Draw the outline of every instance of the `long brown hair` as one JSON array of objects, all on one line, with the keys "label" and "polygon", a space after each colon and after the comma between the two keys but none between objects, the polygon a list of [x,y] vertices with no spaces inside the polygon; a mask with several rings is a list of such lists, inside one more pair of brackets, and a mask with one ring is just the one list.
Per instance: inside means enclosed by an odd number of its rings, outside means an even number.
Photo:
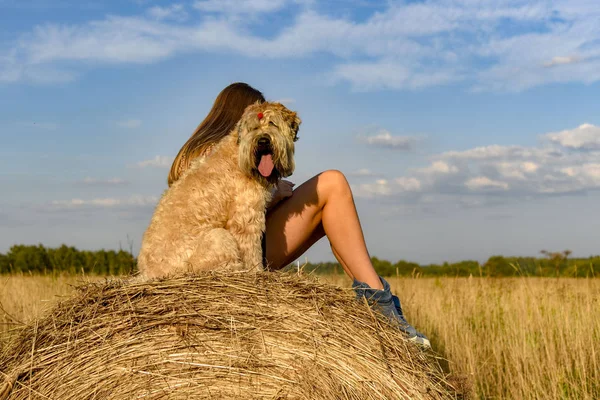
[{"label": "long brown hair", "polygon": [[264,94],[245,83],[237,82],[228,86],[220,92],[215,100],[212,108],[206,117],[198,126],[191,136],[183,146],[175,158],[171,167],[168,178],[168,185],[171,186],[182,174],[186,170],[193,159],[201,155],[208,149],[230,133],[241,117],[246,107],[257,102],[265,102]]}]

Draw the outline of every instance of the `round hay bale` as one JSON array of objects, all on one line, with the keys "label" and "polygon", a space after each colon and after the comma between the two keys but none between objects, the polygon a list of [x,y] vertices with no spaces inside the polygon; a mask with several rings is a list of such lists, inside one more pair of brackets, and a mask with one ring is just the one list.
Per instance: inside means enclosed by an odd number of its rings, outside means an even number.
[{"label": "round hay bale", "polygon": [[357,303],[351,290],[325,284],[312,277],[280,272],[212,272],[151,281],[119,280],[82,285],[73,296],[58,304],[43,318],[27,326],[0,355],[0,399],[214,399],[445,399],[456,397],[433,356],[419,349],[366,305]]}]

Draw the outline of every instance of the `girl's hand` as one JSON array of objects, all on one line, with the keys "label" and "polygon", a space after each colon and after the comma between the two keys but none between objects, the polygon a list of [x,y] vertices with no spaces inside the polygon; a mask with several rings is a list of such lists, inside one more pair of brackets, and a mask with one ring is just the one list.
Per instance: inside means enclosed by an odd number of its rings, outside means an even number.
[{"label": "girl's hand", "polygon": [[273,190],[272,194],[272,198],[267,207],[268,209],[273,207],[283,200],[293,195],[293,188],[295,184],[289,181],[285,180],[280,180],[277,185],[277,187]]}]

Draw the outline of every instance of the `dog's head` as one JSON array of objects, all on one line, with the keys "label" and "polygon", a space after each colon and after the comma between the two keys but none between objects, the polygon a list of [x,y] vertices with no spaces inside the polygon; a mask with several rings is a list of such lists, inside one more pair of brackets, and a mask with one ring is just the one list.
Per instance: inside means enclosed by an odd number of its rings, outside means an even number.
[{"label": "dog's head", "polygon": [[295,149],[294,142],[298,140],[297,134],[301,121],[297,114],[279,103],[267,102],[259,103],[248,106],[237,125],[236,132],[238,136],[239,152],[239,167],[250,176],[266,184],[275,184],[279,178],[290,176],[295,169],[294,154]]}]

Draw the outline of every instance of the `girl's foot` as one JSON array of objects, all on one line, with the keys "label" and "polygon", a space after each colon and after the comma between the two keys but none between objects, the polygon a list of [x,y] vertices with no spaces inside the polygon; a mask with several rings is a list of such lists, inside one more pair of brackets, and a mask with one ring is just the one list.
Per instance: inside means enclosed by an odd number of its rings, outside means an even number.
[{"label": "girl's foot", "polygon": [[368,284],[359,281],[355,279],[352,286],[357,295],[356,297],[358,301],[362,301],[362,298],[365,297],[369,305],[378,309],[384,315],[390,319],[394,324],[398,326],[400,330],[406,334],[409,340],[427,349],[431,347],[430,342],[424,335],[416,330],[413,326],[408,323],[403,314],[400,302],[397,296],[392,295],[389,284],[384,278],[379,277],[383,286],[383,290],[371,288]]}]

